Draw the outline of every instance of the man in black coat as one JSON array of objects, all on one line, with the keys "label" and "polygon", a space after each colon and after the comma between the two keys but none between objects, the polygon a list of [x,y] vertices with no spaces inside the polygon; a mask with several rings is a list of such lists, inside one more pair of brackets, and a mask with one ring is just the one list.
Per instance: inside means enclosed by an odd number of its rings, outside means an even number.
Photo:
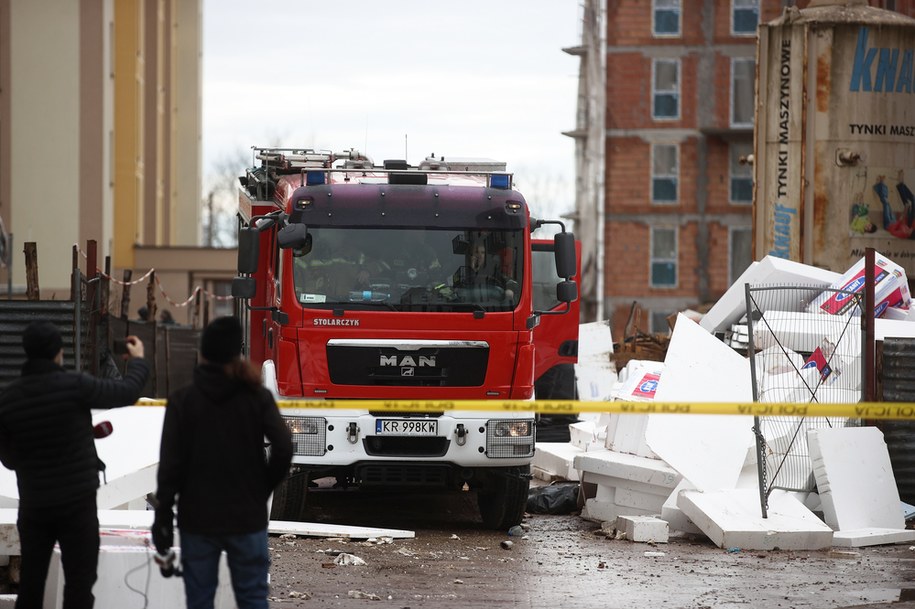
[{"label": "man in black coat", "polygon": [[137,403],[149,373],[142,343],[135,335],[127,338],[128,362],[123,380],[101,379],[63,369],[62,339],[59,330],[50,322],[33,322],[24,331],[22,341],[27,358],[20,377],[0,395],[0,459],[6,467],[16,472],[19,492],[18,528],[21,552],[21,573],[16,609],[41,609],[43,601],[45,582],[55,542],[59,544],[65,581],[63,609],[91,609],[95,603],[92,588],[96,580],[100,540],[96,498],[102,464],[96,452],[91,410],[119,407]]}]

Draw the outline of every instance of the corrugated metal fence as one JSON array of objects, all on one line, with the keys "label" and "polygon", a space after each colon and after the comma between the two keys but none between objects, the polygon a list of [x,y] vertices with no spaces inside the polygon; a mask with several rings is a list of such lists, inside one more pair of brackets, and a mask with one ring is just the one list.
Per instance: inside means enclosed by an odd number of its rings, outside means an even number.
[{"label": "corrugated metal fence", "polygon": [[[883,341],[881,374],[879,376],[882,382],[884,402],[915,402],[915,338],[888,338]],[[900,497],[906,503],[915,504],[915,421],[901,420],[880,420],[875,425],[883,431]]]},{"label": "corrugated metal fence", "polygon": [[[73,301],[30,301],[0,300],[0,390],[20,375],[21,366],[26,359],[21,340],[22,334],[27,325],[34,321],[49,321],[55,324],[62,333],[64,353],[64,365],[69,369],[74,369],[76,364],[76,345],[82,342],[76,339],[75,306]],[[82,327],[86,327],[84,318]]]}]

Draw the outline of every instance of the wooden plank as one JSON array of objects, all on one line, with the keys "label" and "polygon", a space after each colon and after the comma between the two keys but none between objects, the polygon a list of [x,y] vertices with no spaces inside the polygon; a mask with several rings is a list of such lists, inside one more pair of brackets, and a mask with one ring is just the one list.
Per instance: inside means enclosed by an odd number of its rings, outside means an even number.
[{"label": "wooden plank", "polygon": [[40,299],[40,293],[38,269],[38,263],[37,246],[36,242],[25,242],[24,247],[27,289],[26,290],[27,300],[32,301],[36,301]]}]

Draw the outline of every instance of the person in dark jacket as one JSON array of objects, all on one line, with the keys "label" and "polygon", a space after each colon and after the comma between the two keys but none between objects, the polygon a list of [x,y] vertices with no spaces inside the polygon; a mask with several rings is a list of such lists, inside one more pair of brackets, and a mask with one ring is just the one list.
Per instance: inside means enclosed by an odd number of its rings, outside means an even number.
[{"label": "person in dark jacket", "polygon": [[[177,525],[180,532],[181,563],[188,609],[212,608],[218,581],[218,568],[221,552],[225,550],[238,609],[267,609],[269,560],[267,527],[268,521],[267,504],[270,494],[288,473],[293,451],[291,435],[270,392],[261,385],[259,370],[241,356],[242,329],[236,317],[220,317],[211,322],[202,333],[198,365],[194,370],[192,383],[172,393],[167,400],[161,440],[153,540],[160,555],[168,553],[173,543],[173,506],[177,503]],[[270,447],[265,453],[265,438]]]},{"label": "person in dark jacket", "polygon": [[93,586],[96,580],[100,540],[96,498],[102,464],[96,452],[91,410],[113,408],[137,403],[147,379],[149,367],[145,360],[143,343],[135,336],[127,337],[128,361],[123,379],[101,379],[63,369],[62,335],[50,322],[33,322],[23,331],[22,342],[27,358],[20,378],[10,384],[0,397],[0,459],[6,467],[16,472],[19,494],[18,528],[21,552],[21,571],[16,609],[41,609],[43,602],[45,583],[55,542],[59,544],[65,581],[63,609],[88,609],[94,606]]}]

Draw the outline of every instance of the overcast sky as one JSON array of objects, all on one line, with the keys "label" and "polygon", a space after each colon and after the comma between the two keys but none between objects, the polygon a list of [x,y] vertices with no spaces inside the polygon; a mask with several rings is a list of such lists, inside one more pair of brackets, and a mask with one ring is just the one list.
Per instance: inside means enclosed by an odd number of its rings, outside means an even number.
[{"label": "overcast sky", "polygon": [[255,3],[236,0],[204,0],[203,109],[203,158],[205,175],[219,162],[250,149],[251,145],[361,150],[378,163],[387,158],[405,158],[414,165],[427,155],[488,157],[507,162],[521,191],[551,189],[571,207],[574,193],[574,141],[560,133],[575,128],[579,59],[560,50],[580,43],[580,9],[578,0],[462,0],[458,2],[423,2],[416,0],[318,2],[311,0],[264,0]]}]

